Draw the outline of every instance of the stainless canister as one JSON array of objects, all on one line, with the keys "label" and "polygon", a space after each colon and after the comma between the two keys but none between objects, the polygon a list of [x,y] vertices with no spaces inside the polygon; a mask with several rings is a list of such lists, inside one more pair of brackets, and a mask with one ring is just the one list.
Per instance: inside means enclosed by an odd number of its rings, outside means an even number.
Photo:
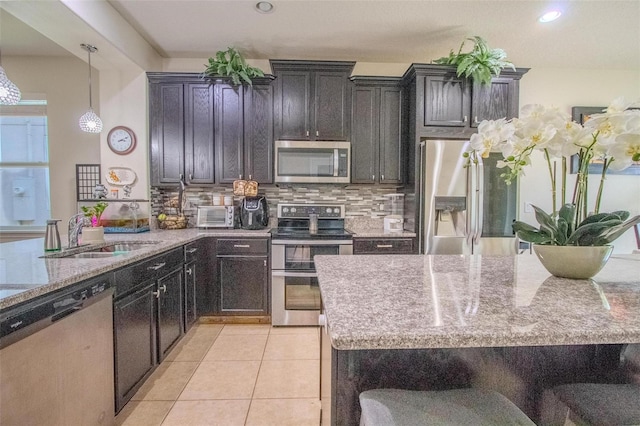
[{"label": "stainless canister", "polygon": [[44,243],[44,248],[45,252],[52,252],[61,250],[61,242],[57,224],[60,220],[53,219],[47,220],[46,229]]}]

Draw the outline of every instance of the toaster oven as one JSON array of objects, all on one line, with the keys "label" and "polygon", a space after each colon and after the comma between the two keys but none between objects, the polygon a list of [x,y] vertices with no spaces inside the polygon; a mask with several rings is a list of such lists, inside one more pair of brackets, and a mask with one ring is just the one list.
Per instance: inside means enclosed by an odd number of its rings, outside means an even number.
[{"label": "toaster oven", "polygon": [[234,206],[199,206],[197,210],[197,219],[196,226],[200,228],[234,228],[234,215],[235,211]]}]

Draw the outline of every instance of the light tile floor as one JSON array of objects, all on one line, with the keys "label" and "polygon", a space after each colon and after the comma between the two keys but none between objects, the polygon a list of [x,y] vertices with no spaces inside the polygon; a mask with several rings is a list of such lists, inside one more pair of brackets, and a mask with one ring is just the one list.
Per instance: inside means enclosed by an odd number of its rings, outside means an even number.
[{"label": "light tile floor", "polygon": [[320,425],[319,383],[319,330],[315,328],[274,328],[269,325],[226,325],[200,324],[193,327],[118,415],[115,423],[120,426],[155,426],[264,425],[293,426]]}]

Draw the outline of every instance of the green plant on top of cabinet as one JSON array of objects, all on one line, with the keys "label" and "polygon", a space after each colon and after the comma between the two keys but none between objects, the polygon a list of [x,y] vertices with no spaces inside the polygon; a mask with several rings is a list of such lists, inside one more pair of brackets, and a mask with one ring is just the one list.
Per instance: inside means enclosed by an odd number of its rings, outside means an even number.
[{"label": "green plant on top of cabinet", "polygon": [[274,114],[275,138],[281,140],[312,140],[345,141],[350,140],[350,117],[351,85],[348,79],[356,62],[270,60],[271,68],[276,77],[274,99]]},{"label": "green plant on top of cabinet", "polygon": [[351,77],[354,84],[352,91],[352,136],[351,140],[352,158],[352,168],[351,183],[389,183],[398,184],[403,182],[403,148],[402,139],[404,131],[403,120],[405,103],[400,78],[386,77]]},{"label": "green plant on top of cabinet", "polygon": [[416,105],[410,107],[415,114],[410,117],[410,123],[415,125],[418,132],[433,137],[456,138],[466,138],[473,134],[481,121],[487,119],[510,118],[517,116],[519,100],[519,80],[529,69],[519,67],[516,71],[503,70],[499,77],[492,78],[491,83],[486,85],[456,75],[455,66],[441,65],[413,64],[403,78],[415,97]]},{"label": "green plant on top of cabinet", "polygon": [[203,81],[196,73],[147,73],[149,84],[149,115],[150,137],[151,181],[152,186],[177,185],[182,179],[191,184],[214,184],[214,139],[213,116],[213,86],[208,82]]},{"label": "green plant on top of cabinet", "polygon": [[224,81],[216,81],[214,91],[214,106],[215,128],[216,154],[217,159],[216,170],[216,183],[233,183],[234,180],[243,179],[255,180],[260,183],[273,183],[273,91],[270,78],[263,79],[253,79],[253,86],[234,86]]}]

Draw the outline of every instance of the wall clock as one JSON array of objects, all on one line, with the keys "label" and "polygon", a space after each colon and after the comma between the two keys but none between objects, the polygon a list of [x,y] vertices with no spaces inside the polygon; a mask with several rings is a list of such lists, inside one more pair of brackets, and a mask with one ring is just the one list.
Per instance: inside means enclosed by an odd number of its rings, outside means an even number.
[{"label": "wall clock", "polygon": [[128,154],[134,150],[136,146],[136,137],[134,132],[126,126],[117,126],[110,130],[107,139],[108,147],[115,153],[121,155]]}]

